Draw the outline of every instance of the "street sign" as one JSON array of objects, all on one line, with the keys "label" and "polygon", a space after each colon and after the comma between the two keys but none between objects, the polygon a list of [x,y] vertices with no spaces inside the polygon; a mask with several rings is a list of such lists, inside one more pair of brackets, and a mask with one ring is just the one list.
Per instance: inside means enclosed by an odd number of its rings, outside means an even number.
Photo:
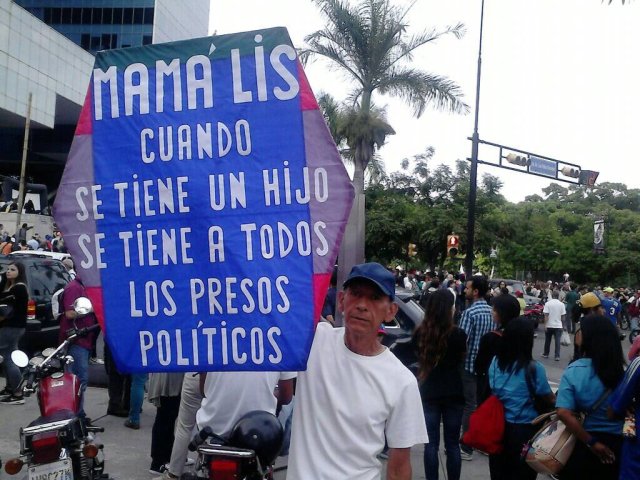
[{"label": "street sign", "polygon": [[106,337],[120,372],[165,371],[273,370],[303,371],[354,196],[351,182],[315,99],[286,28],[271,29],[99,52],[54,207],[54,216],[105,329]]},{"label": "street sign", "polygon": [[591,187],[593,187],[600,173],[596,171],[586,170],[581,170],[579,177],[579,183]]},{"label": "street sign", "polygon": [[557,176],[557,162],[536,156],[530,155],[529,158],[530,159],[529,172],[554,178],[558,177]]}]

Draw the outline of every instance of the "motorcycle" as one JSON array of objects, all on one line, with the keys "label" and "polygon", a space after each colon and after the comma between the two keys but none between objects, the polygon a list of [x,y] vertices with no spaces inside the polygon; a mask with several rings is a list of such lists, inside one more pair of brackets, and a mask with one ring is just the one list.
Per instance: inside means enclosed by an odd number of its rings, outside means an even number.
[{"label": "motorcycle", "polygon": [[211,427],[206,427],[196,434],[189,445],[189,450],[199,452],[194,472],[183,473],[181,480],[197,480],[201,479],[218,480],[273,480],[274,472],[280,469],[274,469],[273,464],[282,446],[284,435],[282,426],[277,418],[269,412],[261,411],[251,411],[239,419],[228,438],[224,438],[212,432]]},{"label": "motorcycle", "polygon": [[[5,471],[10,475],[17,475],[26,464],[28,473],[28,480],[36,480],[53,478],[63,480],[90,480],[107,479],[108,475],[104,474],[104,458],[102,452],[103,446],[94,441],[93,433],[104,432],[104,428],[88,425],[84,419],[78,416],[80,405],[80,380],[73,374],[65,371],[64,367],[73,362],[73,357],[66,355],[68,346],[75,340],[98,328],[98,325],[80,329],[75,328],[67,332],[67,339],[55,349],[50,348],[29,359],[24,352],[17,350],[12,353],[12,361],[21,368],[26,367],[20,387],[26,397],[36,392],[41,416],[27,426],[20,429],[20,456],[5,462]],[[79,316],[87,315],[93,311],[90,300],[81,296],[74,303],[74,309]]]},{"label": "motorcycle", "polygon": [[530,319],[534,325],[534,329],[537,329],[539,324],[544,322],[544,315],[543,311],[544,309],[544,305],[540,303],[535,304],[530,304],[525,307],[524,312],[524,317]]}]

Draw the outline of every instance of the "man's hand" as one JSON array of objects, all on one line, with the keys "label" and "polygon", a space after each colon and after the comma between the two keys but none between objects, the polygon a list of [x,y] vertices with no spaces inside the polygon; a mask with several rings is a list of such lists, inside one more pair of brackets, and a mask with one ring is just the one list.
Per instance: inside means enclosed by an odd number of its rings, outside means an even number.
[{"label": "man's hand", "polygon": [[411,448],[390,448],[388,452],[387,475],[387,480],[411,480],[412,472],[410,460],[410,456]]}]

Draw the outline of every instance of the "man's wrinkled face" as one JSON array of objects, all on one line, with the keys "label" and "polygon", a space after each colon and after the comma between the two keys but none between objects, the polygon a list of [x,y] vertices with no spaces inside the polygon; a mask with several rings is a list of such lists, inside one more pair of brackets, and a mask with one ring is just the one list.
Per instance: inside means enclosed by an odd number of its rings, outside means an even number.
[{"label": "man's wrinkled face", "polygon": [[349,333],[361,335],[371,335],[375,339],[380,325],[393,319],[398,309],[397,305],[373,283],[365,280],[353,280],[345,290],[339,294],[338,303],[340,309],[343,313],[345,328]]}]

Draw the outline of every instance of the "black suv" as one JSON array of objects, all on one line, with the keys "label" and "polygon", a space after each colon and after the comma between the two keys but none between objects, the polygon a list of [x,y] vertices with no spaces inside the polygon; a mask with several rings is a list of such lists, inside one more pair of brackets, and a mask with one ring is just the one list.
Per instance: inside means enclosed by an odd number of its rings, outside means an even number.
[{"label": "black suv", "polygon": [[72,279],[61,261],[37,255],[22,256],[18,258],[0,255],[0,273],[4,274],[7,265],[15,261],[22,263],[25,267],[29,297],[29,302],[27,312],[27,324],[25,334],[20,342],[20,349],[30,354],[48,347],[58,346],[59,322],[53,315],[51,304],[51,298],[54,293],[65,286]]}]

